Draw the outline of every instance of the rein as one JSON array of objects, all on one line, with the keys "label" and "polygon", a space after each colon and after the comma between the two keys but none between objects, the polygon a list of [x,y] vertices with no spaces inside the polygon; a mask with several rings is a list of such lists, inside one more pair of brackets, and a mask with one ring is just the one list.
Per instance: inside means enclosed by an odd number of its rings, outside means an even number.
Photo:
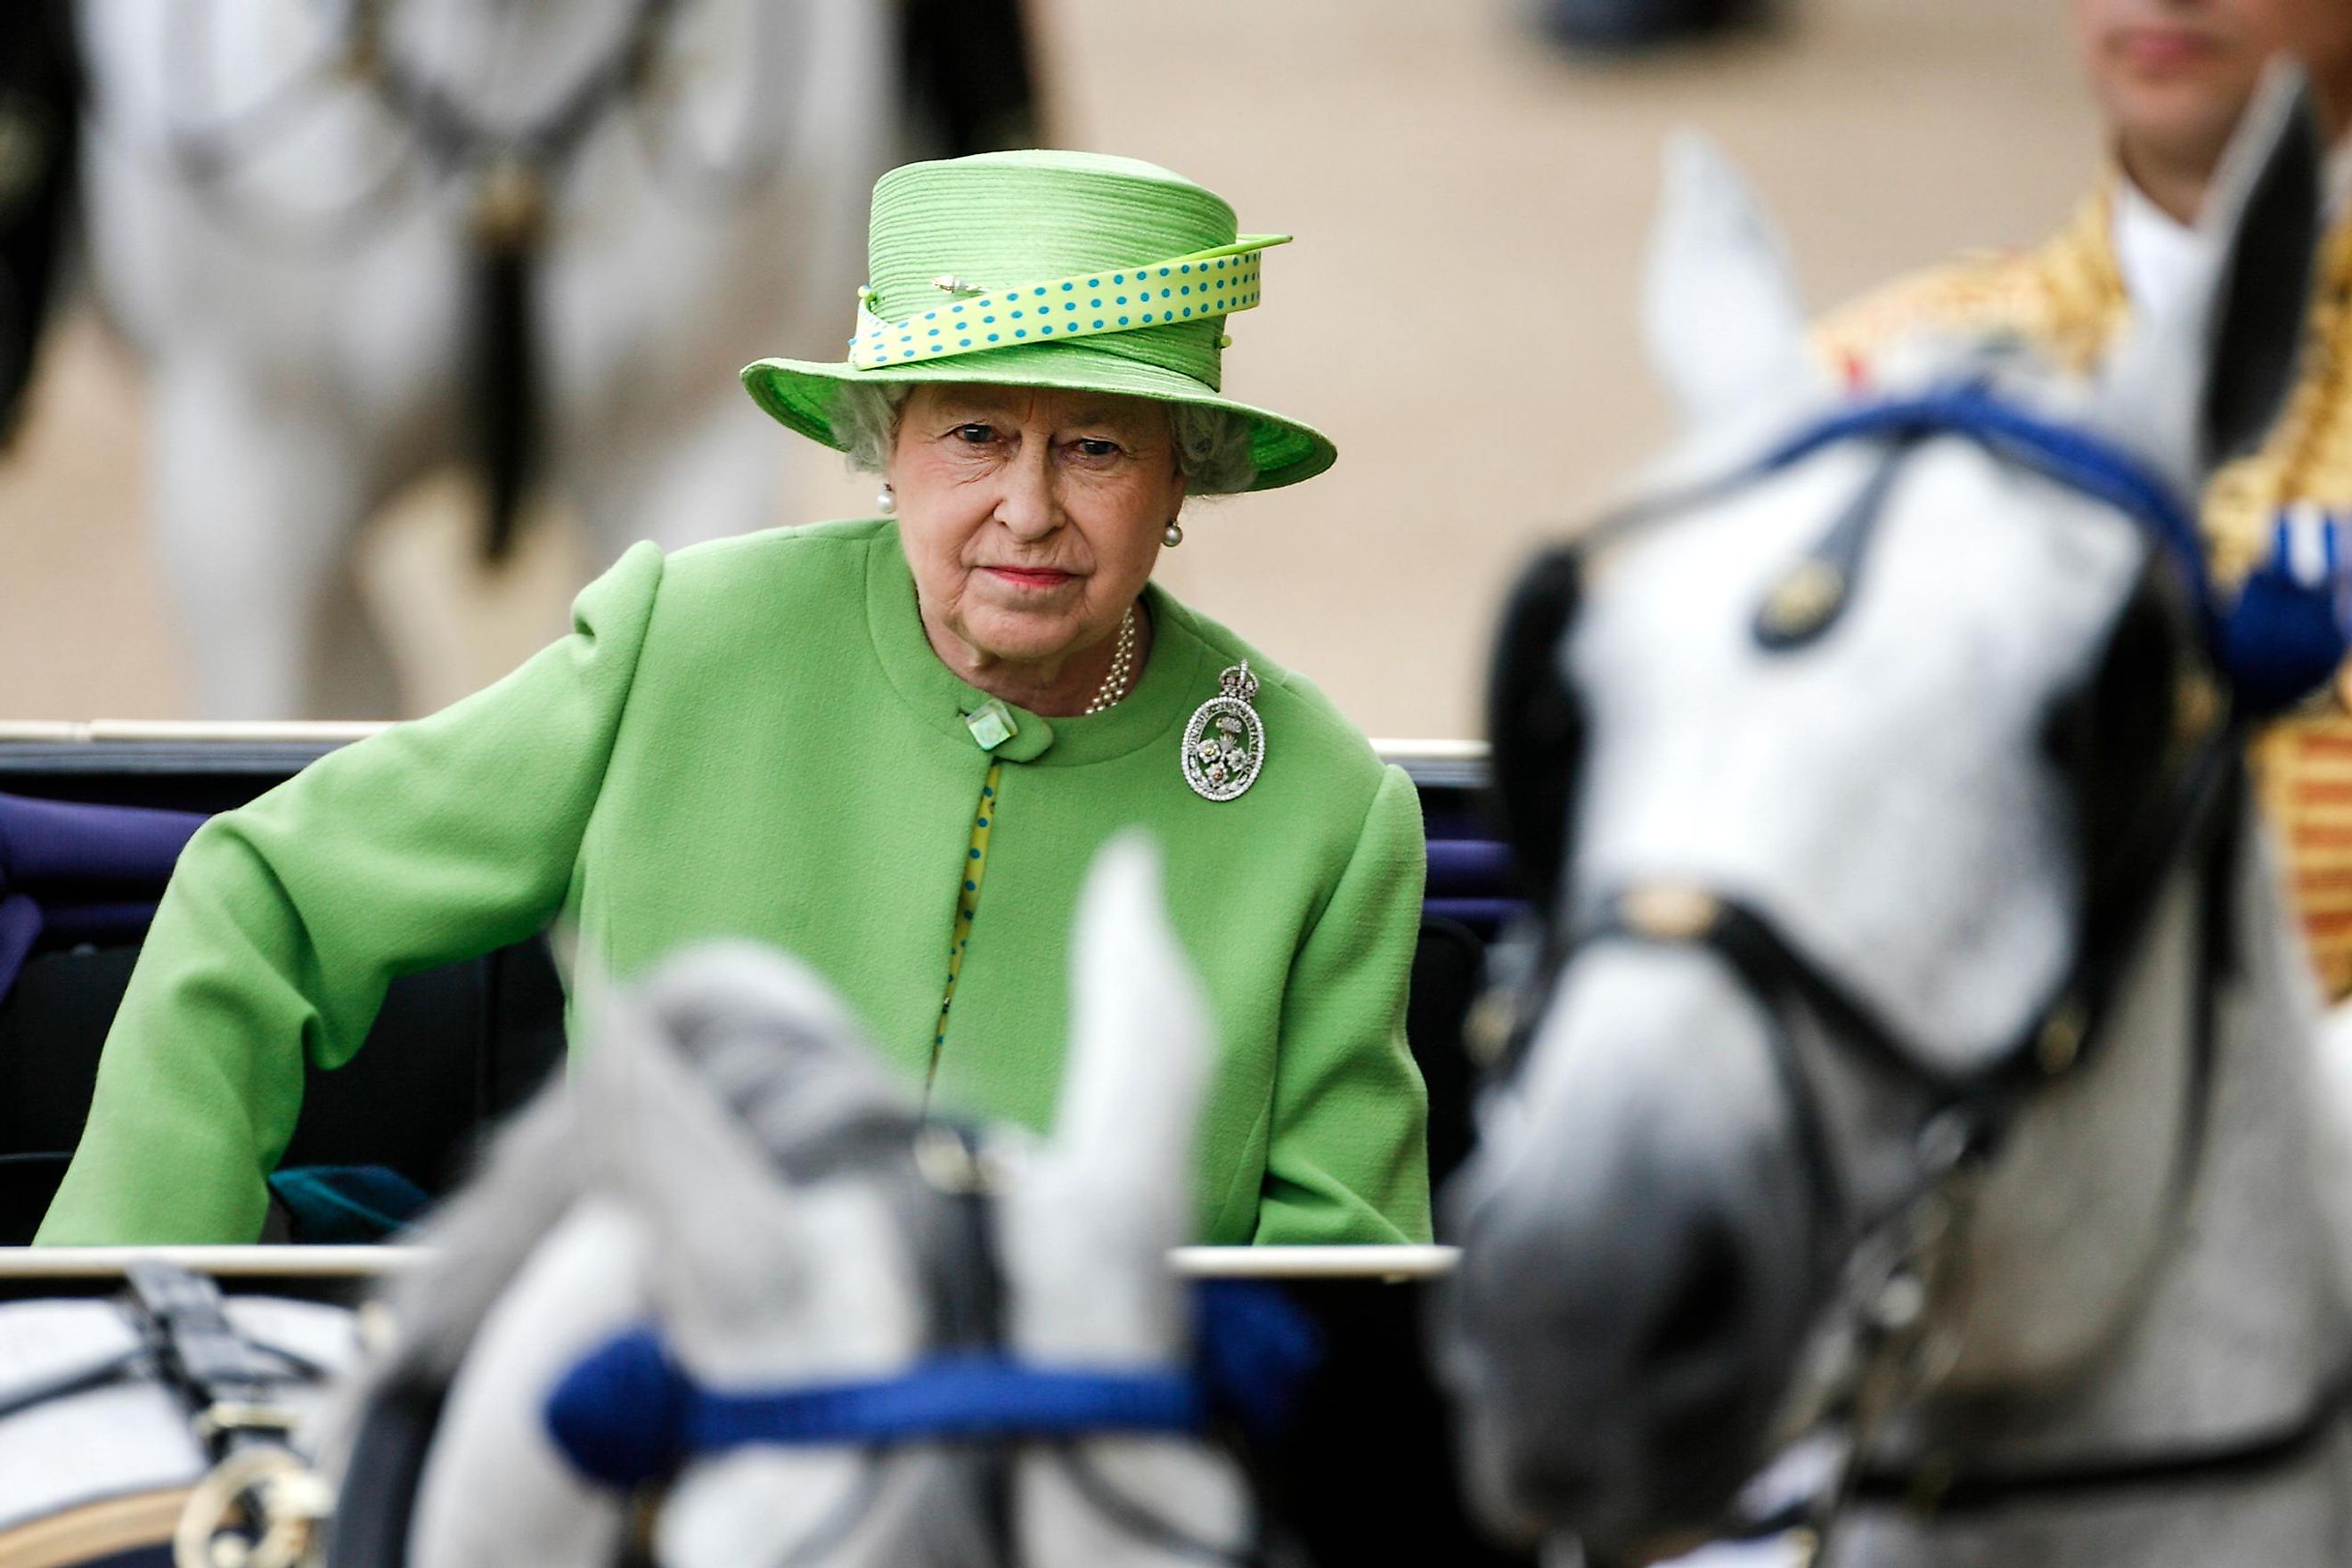
[{"label": "rein", "polygon": [[[1818,1494],[1737,1532],[1747,1537],[1806,1526],[1817,1561],[1838,1518],[1852,1501],[1958,1511],[2021,1500],[2266,1475],[2309,1454],[2352,1408],[2352,1371],[2331,1382],[2285,1424],[2234,1441],[2010,1470],[1958,1471],[1948,1464],[1883,1465],[1866,1458],[1877,1421],[1934,1375],[1927,1325],[1958,1269],[1958,1240],[1979,1180],[2018,1116],[2043,1088],[2076,1074],[2110,1041],[2109,1016],[2168,887],[2184,872],[2200,877],[2203,928],[2182,1135],[2168,1187],[2167,1231],[2178,1234],[2202,1160],[2218,1035],[2213,977],[2227,961],[2227,879],[2249,727],[2236,702],[2230,701],[2143,800],[2107,875],[2088,868],[2082,932],[2069,968],[2047,1000],[1986,1067],[1959,1073],[1939,1067],[1791,940],[1769,913],[1717,889],[1679,883],[1639,883],[1607,892],[1588,919],[1570,924],[1564,879],[1538,983],[1555,978],[1585,950],[1612,941],[1696,949],[1722,963],[1769,1022],[1767,1037],[1793,1121],[1799,1155],[1816,1197],[1816,1235],[1847,1239],[1855,1258],[1870,1258],[1832,1297],[1823,1325],[1844,1323],[1853,1354],[1824,1414],[1844,1425],[1849,1437],[1839,1474]],[[1949,437],[2125,513],[2179,574],[2200,646],[2231,690],[2260,687],[2270,670],[2231,668],[2226,617],[2205,570],[2195,516],[2162,475],[2095,431],[2052,423],[1972,384],[1838,411],[1733,474],[1604,519],[1595,532],[1612,539],[1739,490],[1830,447],[1864,440],[1886,444],[1885,457],[1854,504],[1767,598],[1755,634],[1768,653],[1792,652],[1829,628],[1849,603],[1872,531],[1903,458],[1927,438]],[[1830,1047],[1913,1089],[1919,1103],[1910,1193],[1889,1211],[1856,1225],[1830,1146],[1823,1107],[1798,1046],[1796,1018],[1809,1017]],[[1522,1007],[1504,1069],[1530,1044],[1540,1008]]]}]

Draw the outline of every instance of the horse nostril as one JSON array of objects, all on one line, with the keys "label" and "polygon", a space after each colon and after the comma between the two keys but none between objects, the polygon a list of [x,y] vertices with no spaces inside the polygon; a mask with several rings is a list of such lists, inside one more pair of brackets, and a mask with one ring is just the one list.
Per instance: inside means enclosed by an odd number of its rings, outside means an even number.
[{"label": "horse nostril", "polygon": [[1662,1308],[1643,1342],[1643,1363],[1653,1367],[1685,1360],[1713,1347],[1735,1330],[1743,1304],[1743,1274],[1735,1240],[1719,1222],[1700,1223],[1691,1237],[1678,1268],[1663,1298]]}]

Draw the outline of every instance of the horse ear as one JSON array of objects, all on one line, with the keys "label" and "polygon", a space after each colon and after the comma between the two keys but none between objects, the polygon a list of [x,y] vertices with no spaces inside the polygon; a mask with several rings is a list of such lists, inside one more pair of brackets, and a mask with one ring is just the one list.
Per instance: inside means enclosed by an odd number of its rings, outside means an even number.
[{"label": "horse ear", "polygon": [[1164,1247],[1180,1243],[1190,1229],[1192,1154],[1209,1066],[1210,1014],[1202,990],[1168,921],[1158,851],[1139,835],[1116,838],[1099,853],[1084,886],[1077,909],[1072,1038],[1049,1156]]},{"label": "horse ear", "polygon": [[1643,330],[1653,366],[1688,426],[1697,426],[1734,409],[1769,388],[1800,381],[1809,369],[1804,312],[1784,243],[1751,185],[1718,147],[1697,132],[1683,132],[1669,139],[1664,157],[1664,193],[1649,250],[1643,298]]},{"label": "horse ear", "polygon": [[1140,837],[1117,838],[1099,854],[1083,889],[1077,911],[1072,1040],[1052,1140],[1034,1154],[1005,1200],[1000,1244],[1016,1289],[1011,1336],[1027,1354],[1110,1362],[1174,1354],[1184,1334],[1184,1301],[1166,1267],[1166,1251],[1190,1238],[1193,1215],[1192,1170],[1196,1125],[1209,1072],[1211,1017],[1205,996],[1167,920],[1157,852]]},{"label": "horse ear", "polygon": [[2200,223],[2210,259],[2201,280],[2143,316],[2112,358],[2105,385],[2111,420],[2143,447],[2169,463],[2182,482],[2200,489],[2215,469],[2257,448],[2284,410],[2295,384],[2323,227],[2324,138],[2309,83],[2299,67],[2275,64],[2231,142]]}]

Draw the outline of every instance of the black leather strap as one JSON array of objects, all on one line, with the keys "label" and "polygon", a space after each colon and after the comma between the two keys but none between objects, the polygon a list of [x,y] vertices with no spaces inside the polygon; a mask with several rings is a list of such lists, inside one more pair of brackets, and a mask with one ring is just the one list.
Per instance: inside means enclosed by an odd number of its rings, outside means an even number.
[{"label": "black leather strap", "polygon": [[2018,1503],[2188,1484],[2210,1485],[2259,1479],[2286,1468],[2312,1454],[2331,1435],[2352,1405],[2352,1374],[2344,1374],[2330,1383],[2307,1409],[2285,1424],[2237,1439],[2144,1454],[2058,1460],[2026,1468],[1943,1469],[1932,1463],[1898,1467],[1866,1465],[1857,1471],[1852,1494],[1856,1500],[1883,1505],[1896,1504],[1923,1514],[1966,1513]]},{"label": "black leather strap", "polygon": [[289,1427],[273,1417],[289,1378],[284,1363],[247,1341],[227,1320],[221,1290],[212,1279],[149,1257],[133,1260],[125,1271],[134,1297],[149,1322],[159,1366],[197,1418],[199,1432],[215,1459],[251,1441],[284,1444]]}]

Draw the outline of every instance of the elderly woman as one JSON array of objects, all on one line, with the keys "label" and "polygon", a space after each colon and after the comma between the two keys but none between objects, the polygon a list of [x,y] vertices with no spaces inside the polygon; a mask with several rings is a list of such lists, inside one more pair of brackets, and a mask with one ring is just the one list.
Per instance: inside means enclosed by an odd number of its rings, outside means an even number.
[{"label": "elderly woman", "polygon": [[1424,857],[1415,792],[1315,689],[1149,582],[1189,493],[1271,489],[1319,474],[1337,454],[1315,430],[1218,395],[1226,317],[1257,303],[1263,237],[1240,237],[1224,201],[1163,169],[1119,159],[1040,151],[908,165],[876,186],[870,274],[846,363],[761,360],[744,373],[753,397],[779,420],[881,472],[881,519],[783,530],[664,555],[640,544],[578,599],[572,633],[477,697],[332,754],[264,798],[207,824],[182,858],[107,1045],[89,1125],[39,1236],[44,1243],[250,1241],[265,1219],[265,1179],[294,1128],[306,1058],[331,1068],[359,1048],[392,976],[512,943],[561,917],[618,973],[697,938],[751,935],[793,950],[843,990],[883,1054],[937,1105],[1039,1126],[1051,1118],[1066,1035],[1071,921],[1081,873],[1108,836],[1140,824],[1160,842],[1176,930],[1208,983],[1221,1047],[1198,1157],[1199,1235],[1212,1242],[1383,1242],[1427,1237],[1423,1091],[1402,1032]]}]

